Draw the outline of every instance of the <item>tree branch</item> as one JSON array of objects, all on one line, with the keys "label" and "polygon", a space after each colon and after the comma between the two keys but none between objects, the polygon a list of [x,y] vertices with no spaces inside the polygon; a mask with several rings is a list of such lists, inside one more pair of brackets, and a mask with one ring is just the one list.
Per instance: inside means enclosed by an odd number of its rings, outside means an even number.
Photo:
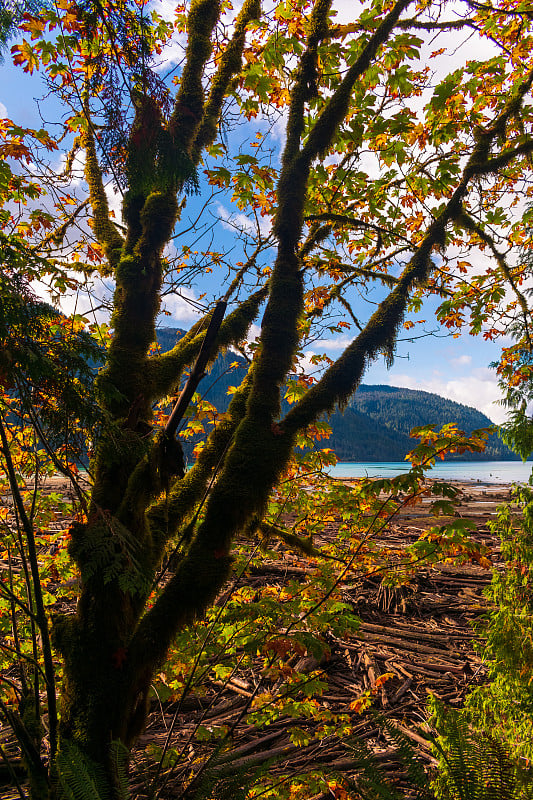
[{"label": "tree branch", "polygon": [[514,160],[520,156],[527,156],[533,153],[533,138],[514,148],[503,152],[499,155],[487,160],[484,164],[480,166],[476,173],[479,176],[498,173],[501,169],[506,167]]},{"label": "tree branch", "polygon": [[[259,353],[254,366],[253,380],[244,418],[237,429],[234,443],[225,459],[223,469],[210,493],[203,522],[199,525],[186,556],[181,562],[175,575],[164,589],[156,603],[140,624],[136,644],[138,655],[149,653],[154,664],[162,659],[175,632],[202,612],[213,600],[229,574],[231,560],[228,554],[232,539],[254,514],[261,514],[273,484],[287,463],[292,449],[293,437],[280,435],[272,422],[280,407],[279,388],[290,368],[298,340],[296,327],[303,303],[303,290],[298,247],[303,221],[303,208],[311,159],[309,152],[303,159],[299,147],[305,102],[314,94],[315,61],[318,44],[327,31],[328,1],[318,0],[313,9],[307,48],[292,92],[286,145],[282,159],[282,169],[278,189],[278,209],[274,229],[279,241],[278,253],[270,281],[270,297],[263,319]],[[380,44],[393,26],[392,18],[388,18],[390,25],[382,28]],[[330,125],[337,125],[337,116],[330,116]],[[401,0],[401,9],[410,1]]]},{"label": "tree branch", "polygon": [[359,56],[346,73],[340,84],[331,97],[310,132],[308,139],[301,152],[301,157],[308,164],[320,154],[326,151],[338,126],[344,118],[348,110],[352,91],[356,81],[369,67],[379,49],[385,42],[397,23],[401,14],[410,4],[413,0],[399,0],[375,31]]},{"label": "tree branch", "polygon": [[236,428],[244,416],[250,389],[251,377],[249,372],[234,394],[226,413],[210,434],[195,463],[181,480],[176,481],[166,498],[153,504],[147,512],[147,517],[154,539],[155,549],[154,554],[158,560],[161,556],[164,545],[175,537],[180,529],[187,545],[193,537],[193,531],[188,526],[187,536],[182,527],[190,516],[196,503],[201,502],[210,490],[209,482],[213,480],[219,469],[231,444]]},{"label": "tree branch", "polygon": [[340,214],[336,213],[324,212],[324,213],[306,216],[305,221],[328,221],[333,224],[337,223],[340,225],[351,228],[362,228],[372,230],[377,233],[389,236],[396,239],[401,239],[411,244],[411,240],[404,236],[381,226],[364,220],[360,220],[346,214]]},{"label": "tree branch", "polygon": [[489,159],[490,147],[495,138],[504,134],[508,119],[519,111],[523,98],[533,82],[533,70],[512,95],[492,124],[479,134],[476,145],[464,169],[462,179],[445,207],[433,221],[421,243],[405,268],[395,288],[379,306],[363,330],[341,356],[326,372],[320,381],[311,388],[300,402],[290,410],[281,424],[281,428],[289,437],[294,437],[297,431],[306,427],[324,412],[330,413],[336,405],[345,403],[358,386],[367,365],[382,350],[391,360],[397,330],[402,320],[411,289],[417,284],[426,280],[432,268],[431,253],[435,246],[444,246],[447,225],[460,217],[463,212],[463,200],[471,179],[487,173],[487,165],[493,160]]},{"label": "tree branch", "polygon": [[[174,391],[179,381],[183,369],[197,357],[205,335],[204,331],[211,317],[212,311],[201,320],[195,324],[192,336],[191,331],[177,343],[173,349],[162,355],[148,358],[145,367],[146,384],[149,388],[150,402],[156,401]],[[268,290],[266,286],[257,291],[238,306],[236,310],[229,314],[220,327],[215,343],[215,350],[209,361],[213,361],[220,349],[237,343],[243,339],[250,325],[256,317],[260,306],[267,295]]]},{"label": "tree branch", "polygon": [[57,749],[57,711],[55,681],[55,676],[47,617],[43,599],[42,588],[36,549],[34,530],[26,512],[16,475],[3,422],[0,418],[0,440],[6,465],[6,469],[13,498],[25,533],[31,572],[36,611],[36,620],[41,637],[41,641],[46,681],[46,694],[48,705],[49,728],[50,734],[50,750],[53,758]]},{"label": "tree branch", "polygon": [[195,364],[165,426],[164,431],[165,436],[170,437],[174,436],[186,410],[199,383],[205,374],[205,370],[209,362],[213,360],[216,350],[216,341],[224,316],[227,303],[219,300],[214,309],[197,358]]},{"label": "tree branch", "polygon": [[529,320],[530,314],[527,302],[524,294],[520,291],[503,254],[497,248],[493,238],[487,233],[483,229],[474,219],[463,210],[462,214],[457,218],[457,223],[462,226],[467,230],[474,233],[489,247],[501,270],[505,278],[509,283],[517,299],[522,311],[525,332],[527,341],[531,343]]},{"label": "tree branch", "polygon": [[86,155],[85,168],[85,174],[90,194],[89,198],[93,214],[92,226],[95,237],[103,249],[110,267],[110,272],[114,272],[118,264],[124,241],[111,221],[108,202],[103,183],[102,174],[98,161],[93,133],[87,110],[87,129],[82,133],[81,138]]},{"label": "tree branch", "polygon": [[169,125],[173,138],[175,147],[190,153],[204,113],[204,92],[202,80],[206,64],[212,51],[211,36],[220,15],[221,6],[219,0],[193,0],[188,17],[188,41],[184,66],[174,108]]},{"label": "tree branch", "polygon": [[[216,579],[210,591],[208,574],[211,560],[215,559],[215,568],[224,583],[230,561],[219,551],[207,553],[207,562],[203,563],[203,544],[199,546],[196,535],[186,556],[179,564],[177,570],[163,590],[152,608],[144,615],[131,641],[129,650],[132,663],[156,665],[164,658],[175,633],[202,611],[218,591],[220,584]],[[158,563],[166,543],[175,536],[178,528],[191,513],[194,506],[203,496],[214,470],[224,458],[235,432],[245,413],[249,390],[248,376],[233,397],[224,419],[211,434],[196,463],[181,481],[177,482],[167,498],[154,504],[148,511],[147,517],[154,540],[154,562]],[[204,600],[206,590],[209,596]]]},{"label": "tree branch", "polygon": [[245,0],[241,10],[235,22],[234,33],[223,54],[217,71],[213,77],[209,94],[205,103],[202,119],[192,147],[192,154],[193,162],[197,163],[204,148],[212,144],[215,138],[224,100],[232,80],[242,70],[242,57],[245,41],[246,27],[251,20],[259,18],[261,11],[261,0]]}]

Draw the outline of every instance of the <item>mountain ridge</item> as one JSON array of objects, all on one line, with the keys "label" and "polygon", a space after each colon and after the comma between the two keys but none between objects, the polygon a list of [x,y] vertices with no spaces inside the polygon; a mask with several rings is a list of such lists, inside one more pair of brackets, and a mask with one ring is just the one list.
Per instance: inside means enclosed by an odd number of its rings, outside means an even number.
[{"label": "mountain ridge", "polygon": [[[407,453],[416,446],[416,440],[408,436],[413,427],[434,424],[437,430],[445,424],[452,422],[468,434],[477,429],[495,426],[491,420],[475,408],[449,400],[431,392],[379,384],[375,385],[361,384],[343,412],[335,411],[328,420],[332,430],[330,438],[317,443],[317,448],[332,448],[340,461],[362,462],[373,461],[403,461]],[[221,411],[226,411],[230,398],[227,393],[228,387],[239,385],[247,370],[247,364],[242,357],[229,350],[218,356],[209,373],[200,383],[199,392]],[[520,460],[495,434],[491,434],[484,453],[451,454],[446,460],[484,461],[489,460]],[[157,332],[159,345],[163,351],[170,349],[185,332],[175,328],[160,328]],[[288,408],[287,402],[283,400],[283,407]]]}]

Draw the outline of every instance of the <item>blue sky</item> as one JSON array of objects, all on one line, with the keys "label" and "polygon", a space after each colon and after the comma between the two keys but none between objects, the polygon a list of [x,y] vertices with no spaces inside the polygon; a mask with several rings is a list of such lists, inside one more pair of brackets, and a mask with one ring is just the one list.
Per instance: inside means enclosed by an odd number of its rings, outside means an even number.
[{"label": "blue sky", "polygon": [[[495,371],[489,368],[490,363],[498,358],[499,348],[498,344],[464,334],[456,338],[446,335],[446,329],[440,329],[434,315],[436,300],[425,302],[420,316],[428,321],[401,335],[394,364],[389,370],[382,359],[376,361],[369,369],[364,378],[365,383],[387,384],[435,392],[458,402],[476,407],[497,423],[505,419],[505,410],[495,402],[501,397]],[[43,92],[37,80],[12,66],[7,56],[5,62],[0,68],[0,112],[22,125],[37,127],[53,122],[61,110],[54,101],[38,104],[36,100]],[[164,318],[163,324],[167,326],[189,327],[195,316],[193,307],[176,297],[166,304],[172,315]],[[325,352],[333,358],[340,353],[342,345],[348,338],[344,335],[315,343],[306,354]],[[218,225],[217,234],[229,242],[232,235],[227,225]],[[219,215],[231,215],[232,209],[224,202],[214,206]],[[198,297],[204,287],[197,287],[188,294],[193,298]],[[418,336],[429,331],[436,331],[436,335]],[[192,216],[195,201],[188,212]],[[115,200],[118,209],[119,197]]]}]

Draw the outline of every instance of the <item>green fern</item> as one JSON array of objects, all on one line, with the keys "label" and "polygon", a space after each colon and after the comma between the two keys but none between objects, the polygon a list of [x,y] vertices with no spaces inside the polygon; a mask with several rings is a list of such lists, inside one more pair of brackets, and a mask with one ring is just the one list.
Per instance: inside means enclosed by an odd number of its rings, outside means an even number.
[{"label": "green fern", "polygon": [[110,749],[110,760],[112,772],[114,777],[115,789],[115,795],[122,800],[130,800],[130,794],[128,776],[128,772],[130,753],[128,749],[122,742],[117,740],[111,742]]},{"label": "green fern", "polygon": [[82,565],[82,580],[87,583],[94,578],[102,580],[104,584],[117,580],[122,591],[132,594],[142,594],[149,590],[150,583],[141,566],[138,556],[139,544],[127,528],[115,518],[110,516],[101,520],[99,524],[92,524],[89,536],[73,536],[69,552],[74,559]]},{"label": "green fern", "polygon": [[401,796],[391,785],[388,779],[371,748],[363,740],[349,742],[349,748],[353,756],[353,770],[358,772],[356,780],[349,779],[346,781],[350,788],[358,793],[355,795],[363,800],[401,800]]},{"label": "green fern", "polygon": [[433,718],[438,730],[438,735],[434,742],[434,747],[439,759],[439,771],[432,784],[438,800],[519,800],[522,795],[518,784],[516,767],[512,760],[508,747],[488,734],[473,729],[461,713],[445,706],[434,698],[432,704],[434,714]]},{"label": "green fern", "polygon": [[444,798],[505,800],[517,798],[529,800],[533,797],[533,771],[531,767],[533,755],[533,685],[530,680],[533,661],[533,594],[533,493],[531,488],[523,487],[514,493],[514,502],[501,506],[492,529],[501,541],[501,551],[506,564],[505,570],[494,570],[490,587],[485,591],[491,602],[486,617],[478,622],[477,627],[482,636],[479,650],[488,671],[489,682],[473,689],[466,697],[464,707],[459,711],[447,709],[435,700],[430,703],[439,735],[437,746],[442,769],[436,785]]},{"label": "green fern", "polygon": [[93,762],[72,742],[63,742],[56,759],[56,766],[59,789],[59,796],[61,800],[110,800],[110,792],[106,774],[103,767]]},{"label": "green fern", "polygon": [[[431,782],[411,741],[393,722],[377,714],[372,715],[373,720],[381,729],[396,748],[395,760],[399,761],[404,768],[409,781],[413,800],[524,800],[527,796],[522,793],[517,776],[517,769],[506,746],[489,735],[472,729],[460,713],[432,699],[433,720],[438,730],[437,736],[428,737],[439,760],[439,767]],[[357,779],[347,782],[360,800],[404,800],[404,794],[393,787],[369,745],[364,740],[354,739],[347,744],[354,755],[354,769],[358,771]]]},{"label": "green fern", "polygon": [[63,742],[60,750],[56,758],[56,770],[59,800],[110,800],[117,797],[121,800],[129,800],[130,796],[127,777],[128,755],[127,748],[120,742],[112,742],[110,746],[110,765],[113,782],[112,790],[109,783],[109,777],[104,768],[87,757],[77,745],[72,742]]},{"label": "green fern", "polygon": [[379,714],[374,714],[373,718],[396,747],[398,759],[406,771],[408,777],[416,793],[414,800],[429,800],[434,797],[427,787],[428,778],[427,773],[412,742],[403,731],[398,728],[391,720]]}]

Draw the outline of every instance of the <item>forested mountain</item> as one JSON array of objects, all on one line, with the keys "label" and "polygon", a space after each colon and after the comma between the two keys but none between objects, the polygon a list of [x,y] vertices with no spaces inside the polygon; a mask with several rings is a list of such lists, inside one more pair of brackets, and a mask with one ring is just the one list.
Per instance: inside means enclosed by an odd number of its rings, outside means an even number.
[{"label": "forested mountain", "polygon": [[[333,432],[329,441],[340,460],[359,461],[389,461],[402,460],[416,441],[409,437],[409,432],[415,427],[432,424],[438,429],[444,424],[452,422],[467,433],[477,429],[494,425],[490,419],[476,409],[447,399],[433,393],[383,385],[368,385],[362,384],[356,392],[344,414],[335,413],[330,420]],[[496,434],[490,437],[484,454],[464,454],[449,457],[461,460],[519,460],[506,446]]]},{"label": "forested mountain", "polygon": [[[489,418],[474,408],[451,401],[433,393],[383,385],[368,385],[362,384],[343,413],[335,412],[328,421],[333,431],[329,440],[320,442],[319,446],[333,448],[341,461],[401,461],[417,442],[408,435],[412,428],[433,423],[437,429],[443,425],[452,422],[467,433],[493,424]],[[245,360],[229,351],[219,357],[200,385],[199,390],[202,395],[220,410],[225,410],[229,402],[228,388],[239,384],[246,373]],[[455,458],[462,460],[520,460],[503,443],[495,433],[490,438],[484,454],[463,454]],[[158,341],[163,351],[170,349],[184,332],[178,329],[164,328],[158,330]]]}]

